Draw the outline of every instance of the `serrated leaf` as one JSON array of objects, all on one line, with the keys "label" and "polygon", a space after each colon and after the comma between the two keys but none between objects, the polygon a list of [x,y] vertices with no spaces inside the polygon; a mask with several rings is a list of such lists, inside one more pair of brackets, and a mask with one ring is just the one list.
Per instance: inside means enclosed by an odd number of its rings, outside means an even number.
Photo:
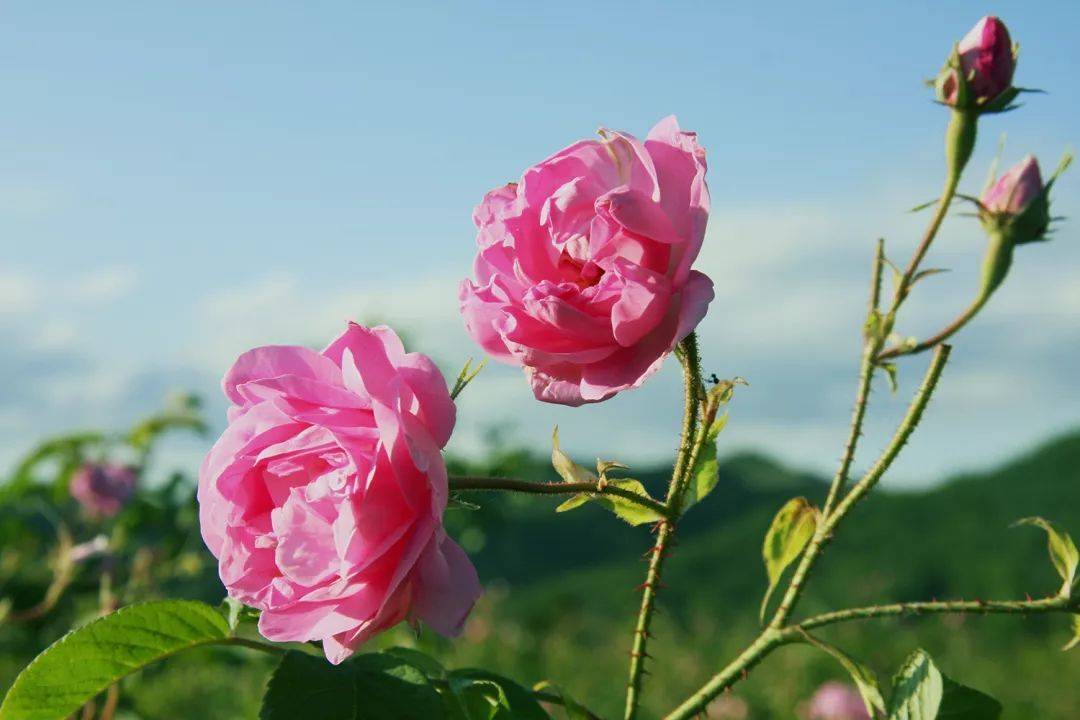
[{"label": "serrated leaf", "polygon": [[1058,596],[1067,598],[1071,596],[1072,587],[1076,579],[1077,566],[1080,561],[1080,553],[1069,534],[1052,523],[1040,517],[1028,517],[1017,521],[1013,526],[1024,525],[1029,525],[1041,528],[1048,534],[1048,550],[1054,567],[1064,582]]},{"label": "serrated leaf", "polygon": [[514,681],[491,672],[478,669],[451,670],[447,677],[450,691],[446,706],[454,720],[551,720],[530,691]]},{"label": "serrated leaf", "polygon": [[427,654],[417,649],[404,647],[393,647],[384,650],[383,654],[398,658],[407,663],[423,671],[428,678],[441,679],[446,678],[446,670],[439,661]]},{"label": "serrated leaf", "polygon": [[201,602],[170,600],[132,605],[93,621],[69,633],[41,653],[16,679],[0,708],[0,720],[62,720],[120,679],[164,657],[185,649],[224,640],[230,636],[229,622],[216,608]]},{"label": "serrated leaf", "polygon": [[561,701],[561,706],[565,715],[567,720],[594,720],[597,716],[575,700],[559,686],[549,681],[543,681],[534,686],[534,691],[539,691],[548,692],[558,697]]},{"label": "serrated leaf", "polygon": [[400,657],[382,653],[361,654],[335,667],[322,657],[291,650],[284,657],[270,679],[260,713],[260,720],[293,720],[298,717],[307,720],[438,720],[444,716],[442,699],[420,669]]},{"label": "serrated leaf", "polygon": [[597,482],[599,478],[581,466],[574,463],[570,457],[560,449],[559,442],[558,426],[553,429],[552,442],[552,465],[555,470],[565,482],[571,483],[578,482]]},{"label": "serrated leaf", "polygon": [[1071,616],[1071,622],[1073,637],[1062,647],[1062,651],[1068,651],[1080,644],[1080,614],[1075,614]]},{"label": "serrated leaf", "polygon": [[818,519],[818,512],[805,498],[799,497],[789,501],[779,510],[765,536],[763,547],[763,556],[769,584],[761,605],[760,618],[763,619],[770,598],[784,570],[800,555],[815,532]]},{"label": "serrated leaf", "polygon": [[[594,501],[612,512],[618,517],[633,526],[662,520],[663,516],[655,510],[619,496],[599,493],[579,493],[564,502],[556,508],[556,512],[563,512],[577,508],[590,501]],[[630,478],[621,478],[606,480],[606,485],[620,488],[645,498],[651,498],[643,484],[638,480]]]},{"label": "serrated leaf", "polygon": [[700,451],[691,472],[690,480],[683,499],[683,507],[684,511],[700,501],[713,491],[718,482],[717,438],[727,424],[728,416],[726,412],[713,421],[707,432],[703,446]]},{"label": "serrated leaf", "polygon": [[944,691],[944,679],[928,654],[921,649],[914,652],[905,662],[893,680],[892,695],[888,705],[887,720],[935,720],[941,705]]},{"label": "serrated leaf", "polygon": [[954,681],[942,674],[925,650],[917,650],[910,655],[893,680],[893,694],[889,701],[887,720],[997,720],[1001,715],[1001,703],[988,695]]},{"label": "serrated leaf", "polygon": [[829,654],[841,664],[848,673],[855,684],[866,708],[869,717],[877,717],[879,713],[885,713],[885,703],[878,686],[876,676],[871,669],[857,661],[837,647],[803,632],[802,635],[807,642]]},{"label": "serrated leaf", "polygon": [[1001,715],[1003,708],[997,700],[979,691],[952,681],[950,678],[943,676],[944,685],[941,703],[935,720],[997,720]]}]

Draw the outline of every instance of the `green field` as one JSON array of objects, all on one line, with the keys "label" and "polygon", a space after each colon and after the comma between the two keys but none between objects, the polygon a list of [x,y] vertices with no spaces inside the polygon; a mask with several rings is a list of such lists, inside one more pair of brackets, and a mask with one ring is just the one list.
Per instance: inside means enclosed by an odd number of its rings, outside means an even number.
[{"label": "green field", "polygon": [[[488,590],[460,639],[452,643],[402,629],[379,641],[379,645],[420,644],[454,667],[477,665],[494,669],[528,684],[553,679],[605,718],[620,712],[630,638],[644,567],[641,556],[651,542],[647,528],[631,529],[597,507],[556,515],[553,501],[533,497],[473,495],[481,510],[451,509],[447,523],[472,554]],[[1040,514],[1080,536],[1080,434],[1063,437],[989,473],[956,477],[928,492],[890,493],[887,483],[855,512],[826,553],[800,608],[805,613],[879,602],[938,598],[1005,599],[1053,593],[1059,585],[1046,553],[1044,534],[1031,528],[1008,528],[1019,517]],[[718,490],[686,516],[664,579],[647,683],[646,717],[657,717],[701,683],[753,636],[765,581],[760,556],[761,539],[774,511],[787,499],[801,494],[819,502],[825,489],[821,479],[780,466],[763,457],[743,455],[722,462]],[[1004,718],[1066,720],[1080,716],[1080,651],[1060,652],[1069,632],[1062,616],[1018,618],[966,616],[875,620],[828,629],[821,635],[863,660],[886,680],[911,650],[924,646],[948,675],[999,698],[1006,707]],[[172,659],[125,683],[121,718],[254,718],[271,661],[232,649],[195,651]],[[819,683],[845,675],[835,661],[807,647],[781,648],[733,690],[750,704],[750,718],[790,718]],[[94,612],[96,584],[75,586],[51,617],[38,623],[0,628],[0,685],[5,686],[44,644],[56,638],[73,619]],[[157,530],[161,542],[181,543],[186,574],[146,593],[216,600],[223,595],[208,554],[193,537],[192,517],[143,517],[140,524]],[[511,451],[481,466],[452,462],[452,470],[509,474],[534,479],[552,479],[545,459]],[[6,593],[20,605],[36,595],[47,575],[7,579]],[[635,474],[655,487],[663,482],[663,469]],[[11,508],[6,508],[5,542],[11,541]]]}]

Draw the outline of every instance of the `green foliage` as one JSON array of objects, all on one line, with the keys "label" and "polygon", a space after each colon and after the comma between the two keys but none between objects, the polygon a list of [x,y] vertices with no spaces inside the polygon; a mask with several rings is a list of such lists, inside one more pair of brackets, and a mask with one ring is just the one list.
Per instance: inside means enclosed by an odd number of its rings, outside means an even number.
[{"label": "green foliage", "polygon": [[1003,709],[997,701],[980,692],[956,683],[943,675],[926,652],[920,649],[916,651],[909,657],[893,680],[893,693],[888,706],[887,720],[998,720]]},{"label": "green foliage", "polygon": [[[559,448],[558,428],[554,429],[553,437],[552,465],[565,482],[571,483],[584,482],[596,484],[600,487],[613,486],[647,499],[651,499],[645,487],[639,480],[628,478],[607,478],[607,472],[613,469],[627,467],[619,463],[612,461],[597,461],[597,470],[600,475],[595,475],[572,461],[570,457]],[[578,493],[557,507],[555,512],[565,512],[580,507],[591,500],[611,511],[618,517],[633,526],[661,520],[662,516],[657,511],[628,499],[616,495],[597,493]]]},{"label": "green foliage", "polygon": [[360,654],[338,666],[331,665],[322,657],[290,650],[284,657],[270,679],[260,713],[260,720],[291,720],[302,717],[308,720],[439,720],[444,717],[442,699],[421,670],[399,656],[388,654]]},{"label": "green foliage", "polygon": [[848,673],[858,690],[870,717],[877,717],[876,713],[885,713],[885,703],[878,686],[876,676],[872,670],[837,647],[804,632],[803,636],[806,642],[822,650],[837,660]]},{"label": "green foliage", "polygon": [[942,675],[929,656],[923,650],[918,650],[910,656],[893,679],[892,694],[889,702],[887,715],[890,720],[935,720],[942,701],[944,686]]},{"label": "green foliage", "polygon": [[727,424],[728,414],[724,413],[713,421],[706,433],[704,444],[691,471],[689,484],[683,498],[683,507],[684,511],[704,499],[717,485],[719,478],[719,466],[717,456],[717,439]]},{"label": "green foliage", "polygon": [[1040,517],[1028,517],[1017,521],[1014,525],[1029,525],[1039,527],[1047,533],[1048,539],[1048,550],[1054,567],[1064,582],[1058,594],[1062,597],[1070,597],[1072,589],[1076,579],[1077,566],[1080,558],[1077,548],[1069,534],[1048,521]]},{"label": "green foliage", "polygon": [[448,720],[551,720],[549,716],[538,703],[532,692],[511,680],[489,671],[476,669],[454,670],[447,674],[448,691],[444,694]]},{"label": "green foliage", "polygon": [[213,607],[198,602],[169,600],[129,606],[72,631],[43,652],[19,675],[0,707],[0,720],[62,720],[118,680],[164,657],[181,650],[222,640],[229,636],[229,625],[225,617]]},{"label": "green foliage", "polygon": [[768,578],[768,588],[762,601],[759,616],[763,619],[770,598],[785,569],[800,555],[812,537],[816,529],[819,513],[804,497],[798,497],[787,502],[776,514],[765,536],[762,552]]},{"label": "green foliage", "polygon": [[578,702],[561,688],[562,687],[548,681],[544,681],[535,685],[534,690],[538,692],[546,692],[558,698],[562,707],[566,720],[593,720],[596,716],[583,705]]},{"label": "green foliage", "polygon": [[1080,644],[1080,614],[1075,614],[1071,616],[1071,621],[1072,637],[1062,648],[1063,651],[1067,651]]}]

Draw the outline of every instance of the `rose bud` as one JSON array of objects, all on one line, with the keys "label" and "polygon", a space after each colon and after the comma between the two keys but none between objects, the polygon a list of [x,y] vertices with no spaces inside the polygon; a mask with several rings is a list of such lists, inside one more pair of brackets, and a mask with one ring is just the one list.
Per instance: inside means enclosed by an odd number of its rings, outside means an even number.
[{"label": "rose bud", "polygon": [[939,99],[947,105],[990,112],[1004,109],[1015,97],[1018,90],[1011,85],[1016,63],[1016,49],[1003,22],[993,15],[982,18],[960,42],[938,78],[937,85]]},{"label": "rose bud", "polygon": [[1048,195],[1043,183],[1038,163],[1034,156],[1028,155],[986,189],[981,198],[981,218],[989,231],[1006,233],[1009,242],[1014,245],[1040,240],[1045,236],[1050,222]]},{"label": "rose bud", "polygon": [[983,265],[979,303],[984,302],[1004,280],[1011,266],[1015,246],[1045,239],[1052,219],[1050,215],[1049,193],[1057,178],[1071,162],[1071,155],[1066,155],[1050,179],[1044,185],[1037,160],[1030,154],[987,187],[979,201],[979,218],[991,241]]},{"label": "rose bud", "polygon": [[98,518],[115,516],[124,506],[133,494],[137,480],[137,473],[133,468],[121,465],[96,463],[83,465],[72,475],[69,486],[70,495],[80,504],[87,515]]},{"label": "rose bud", "polygon": [[446,534],[442,522],[448,499],[448,480],[442,452],[455,423],[455,408],[442,375],[427,356],[405,352],[397,335],[386,326],[369,329],[350,322],[345,332],[321,352],[298,346],[264,346],[242,354],[222,381],[230,402],[229,425],[201,465],[199,481],[200,524],[204,541],[218,560],[220,576],[231,598],[261,610],[259,632],[270,641],[321,641],[328,660],[339,664],[367,639],[403,621],[421,620],[443,635],[457,635],[480,592],[478,576],[463,550]]},{"label": "rose bud", "polygon": [[840,682],[832,681],[825,683],[819,687],[809,702],[808,715],[809,720],[870,720],[870,716],[860,695],[854,687]]},{"label": "rose bud", "polygon": [[579,141],[525,171],[521,180],[489,192],[474,213],[479,251],[474,265],[476,280],[463,280],[459,296],[466,329],[478,344],[498,360],[524,367],[536,399],[573,406],[605,400],[621,391],[640,386],[703,318],[714,293],[710,278],[691,268],[701,248],[709,212],[705,154],[693,133],[682,131],[673,116],[658,122],[643,142],[627,134],[602,132],[602,139]]}]

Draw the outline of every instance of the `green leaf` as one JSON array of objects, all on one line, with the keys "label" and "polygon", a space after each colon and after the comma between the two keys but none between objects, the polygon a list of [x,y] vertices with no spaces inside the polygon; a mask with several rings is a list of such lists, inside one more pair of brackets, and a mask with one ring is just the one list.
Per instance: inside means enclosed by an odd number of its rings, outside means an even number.
[{"label": "green leaf", "polygon": [[914,652],[905,662],[893,680],[893,692],[889,702],[887,714],[888,720],[935,720],[941,705],[944,688],[944,682],[941,674],[928,654],[921,649]]},{"label": "green leaf", "polygon": [[[621,519],[633,526],[659,521],[664,518],[660,513],[653,509],[619,496],[599,493],[580,493],[567,500],[556,508],[556,512],[563,512],[577,508],[589,501],[595,502],[608,509]],[[627,478],[606,480],[606,485],[620,488],[645,498],[650,498],[646,488],[639,480]]]},{"label": "green leaf", "polygon": [[16,679],[0,708],[0,720],[63,720],[113,683],[155,661],[182,650],[227,639],[230,633],[228,621],[216,608],[200,602],[169,600],[132,605],[90,623],[69,633],[41,653]]},{"label": "green leaf", "polygon": [[450,394],[452,400],[456,400],[458,396],[480,372],[487,365],[487,359],[482,360],[475,368],[472,368],[473,358],[469,358],[466,362],[456,379]]},{"label": "green leaf", "polygon": [[1080,644],[1080,614],[1075,614],[1071,616],[1071,621],[1073,636],[1062,648],[1062,651],[1068,651]]},{"label": "green leaf", "polygon": [[855,683],[870,717],[876,717],[885,711],[885,703],[878,686],[876,676],[871,669],[855,660],[837,647],[812,636],[804,631],[802,635],[807,642],[829,654],[841,664]]},{"label": "green leaf", "polygon": [[383,651],[383,654],[398,658],[407,663],[423,671],[428,678],[445,679],[446,675],[446,670],[439,661],[427,654],[413,648],[401,647],[393,647]]},{"label": "green leaf", "polygon": [[567,720],[594,720],[597,716],[575,700],[559,686],[549,681],[543,681],[534,686],[534,691],[541,692],[546,692],[556,696],[561,700],[561,705]]},{"label": "green leaf", "polygon": [[960,684],[943,675],[926,652],[920,649],[910,656],[893,681],[893,694],[889,702],[887,720],[998,720],[1003,708],[996,700],[983,693]]},{"label": "green leaf", "polygon": [[818,511],[804,498],[800,497],[788,501],[775,516],[766,534],[763,546],[763,556],[769,583],[767,591],[763,599],[759,615],[763,619],[770,598],[784,570],[800,555],[815,532],[818,520]]},{"label": "green leaf", "polygon": [[1014,525],[1029,525],[1042,528],[1048,534],[1048,548],[1052,563],[1063,581],[1062,587],[1058,594],[1062,597],[1067,598],[1071,596],[1072,587],[1076,579],[1077,568],[1080,557],[1077,548],[1069,534],[1052,523],[1040,517],[1028,517],[1017,521]]},{"label": "green leaf", "polygon": [[[602,476],[597,476],[576,463],[560,449],[557,426],[553,432],[552,466],[565,482],[572,483],[583,482],[617,487],[642,497],[651,499],[643,484],[639,481],[631,478],[607,479],[606,472],[612,469],[627,468],[624,464],[613,461],[597,461],[597,466]],[[657,511],[621,497],[599,493],[580,493],[568,499],[556,508],[556,512],[565,512],[581,506],[591,500],[607,508],[623,520],[634,526],[664,519]]]},{"label": "green leaf", "polygon": [[947,677],[943,677],[944,685],[943,694],[936,720],[997,720],[1001,715],[1003,708],[997,700],[981,692],[953,681]]},{"label": "green leaf", "polygon": [[716,486],[718,482],[717,438],[727,424],[728,416],[726,412],[712,422],[707,432],[704,444],[699,453],[691,472],[689,484],[683,498],[683,507],[684,511],[705,498]]},{"label": "green leaf", "polygon": [[553,431],[552,441],[553,445],[552,456],[552,464],[555,470],[565,482],[571,483],[578,482],[597,482],[599,478],[581,466],[574,463],[570,457],[560,449],[559,442],[558,427],[556,426]]},{"label": "green leaf", "polygon": [[462,669],[448,672],[449,698],[445,695],[450,716],[456,720],[551,720],[530,691],[512,680],[484,670],[476,669]]},{"label": "green leaf", "polygon": [[442,699],[420,669],[400,657],[379,653],[357,655],[338,666],[332,665],[322,657],[291,650],[286,654],[270,679],[260,713],[260,720],[293,720],[298,717],[307,720],[438,720],[444,717]]}]

